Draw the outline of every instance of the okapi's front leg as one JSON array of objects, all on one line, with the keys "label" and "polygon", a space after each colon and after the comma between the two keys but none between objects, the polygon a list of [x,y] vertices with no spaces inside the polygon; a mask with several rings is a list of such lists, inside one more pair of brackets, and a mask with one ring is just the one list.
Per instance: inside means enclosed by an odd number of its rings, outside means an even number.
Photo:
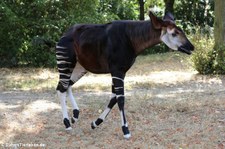
[{"label": "okapi's front leg", "polygon": [[115,92],[114,85],[112,85],[112,92],[111,99],[109,103],[103,112],[95,122],[94,120],[91,124],[92,129],[94,129],[102,123],[110,112],[111,110],[117,102],[116,96]]},{"label": "okapi's front leg", "polygon": [[129,131],[128,126],[125,115],[124,107],[125,103],[124,88],[124,79],[125,75],[114,75],[113,74],[112,79],[114,85],[116,96],[117,101],[119,108],[121,116],[122,128],[122,130],[124,134],[124,138],[128,139],[132,136],[131,135]]}]

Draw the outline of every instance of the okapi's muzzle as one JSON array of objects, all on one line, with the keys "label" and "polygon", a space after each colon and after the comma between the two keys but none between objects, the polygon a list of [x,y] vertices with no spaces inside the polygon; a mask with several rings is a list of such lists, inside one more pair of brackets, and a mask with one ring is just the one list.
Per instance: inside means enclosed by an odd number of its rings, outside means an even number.
[{"label": "okapi's muzzle", "polygon": [[182,44],[179,48],[178,46],[178,51],[185,53],[189,55],[193,52],[191,51],[194,51],[194,47],[189,40],[188,42],[186,42],[183,46]]}]

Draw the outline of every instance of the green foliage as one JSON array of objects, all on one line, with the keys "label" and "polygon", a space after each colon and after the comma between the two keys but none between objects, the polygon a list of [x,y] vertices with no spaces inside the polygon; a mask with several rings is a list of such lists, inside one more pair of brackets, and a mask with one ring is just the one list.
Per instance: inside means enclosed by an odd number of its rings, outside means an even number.
[{"label": "green foliage", "polygon": [[143,53],[141,54],[144,55],[155,54],[169,52],[170,50],[166,45],[162,43],[162,44],[157,45],[151,48],[145,49]]},{"label": "green foliage", "polygon": [[214,20],[214,13],[213,15],[214,7],[214,1],[212,0],[193,0],[189,1],[185,0],[175,0],[174,11],[176,18],[176,19],[181,25],[183,29],[187,32],[191,33],[196,32],[196,26],[200,26],[204,30],[209,32],[210,34],[210,30],[213,26]]},{"label": "green foliage", "polygon": [[[195,33],[197,30],[196,31],[196,26],[200,26],[204,32],[206,32],[211,33],[214,21],[214,0],[190,0],[192,1],[186,0],[175,0],[174,3],[174,14],[177,24],[178,24],[183,28],[185,32],[191,33]],[[155,12],[159,16],[163,16],[165,9],[165,5],[164,0],[152,0],[150,1],[146,1],[145,6],[146,14],[149,9]]]},{"label": "green foliage", "polygon": [[55,55],[54,50],[55,44],[66,29],[68,29],[71,25],[81,23],[105,23],[112,20],[119,19],[136,19],[138,15],[137,10],[138,6],[135,0],[126,1],[114,0],[116,1],[108,0],[67,0],[63,1],[57,0],[47,0],[49,1],[41,0],[1,0],[0,5],[0,59],[1,57],[0,67],[24,66],[33,66],[38,67],[42,66],[47,67],[51,67],[55,66]]},{"label": "green foliage", "polygon": [[197,34],[193,35],[192,39],[193,43],[195,46],[195,51],[192,56],[191,59],[191,60],[193,63],[194,68],[201,74],[225,74],[225,47],[224,45],[216,47],[214,47],[214,39],[211,37],[204,35],[203,35],[198,32]]},{"label": "green foliage", "polygon": [[136,20],[138,17],[138,4],[136,0],[103,0],[99,0],[98,11],[104,18],[104,19],[108,21],[109,20]]},{"label": "green foliage", "polygon": [[[106,23],[115,20],[137,20],[139,15],[139,6],[137,0],[66,0],[62,1],[58,0],[0,0],[0,7],[0,67],[30,66],[41,67],[55,67],[55,54],[54,50],[55,44],[66,29],[68,29],[71,25],[81,23]],[[174,9],[178,23],[184,28],[186,32],[193,33],[197,32],[196,30],[196,26],[200,26],[202,32],[211,34],[211,28],[213,25],[213,7],[214,3],[213,0],[195,0],[191,1],[181,0],[175,0]],[[150,1],[145,1],[145,5],[146,15],[149,8],[154,8],[153,11],[157,12],[157,16],[163,16],[165,5],[163,0],[152,0]],[[162,44],[146,50],[144,54],[160,53],[170,51],[164,44]],[[195,40],[196,42],[195,46],[199,44],[203,46],[203,43],[199,43]],[[218,62],[221,61],[216,55],[215,58]],[[199,49],[204,49],[203,47],[199,47]],[[201,40],[198,42],[206,42]],[[207,59],[206,61],[211,61]]]},{"label": "green foliage", "polygon": [[193,63],[194,68],[201,74],[209,74],[213,73],[213,69],[212,69],[214,66],[213,62],[215,59],[214,53],[213,50],[214,42],[213,38],[209,37],[205,36],[207,35],[203,35],[199,32],[196,32],[198,33],[194,35],[191,38],[191,40],[195,46],[195,50],[192,55],[191,59]]}]

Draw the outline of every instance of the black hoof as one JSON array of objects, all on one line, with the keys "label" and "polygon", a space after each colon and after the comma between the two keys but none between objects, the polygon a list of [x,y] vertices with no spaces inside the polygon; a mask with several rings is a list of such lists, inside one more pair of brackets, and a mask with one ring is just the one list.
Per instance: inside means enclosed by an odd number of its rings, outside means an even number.
[{"label": "black hoof", "polygon": [[91,128],[94,129],[96,128],[96,126],[94,122],[91,123]]},{"label": "black hoof", "polygon": [[130,132],[128,128],[129,127],[123,126],[122,125],[122,130],[124,134],[125,135],[131,134],[130,133]]},{"label": "black hoof", "polygon": [[71,119],[72,124],[74,124],[76,122],[73,116]]},{"label": "black hoof", "polygon": [[64,118],[63,122],[66,128],[66,131],[68,128],[68,131],[71,127],[70,121],[66,118]]},{"label": "black hoof", "polygon": [[75,109],[73,111],[73,117],[71,119],[72,124],[73,124],[78,121],[79,114],[79,110]]}]

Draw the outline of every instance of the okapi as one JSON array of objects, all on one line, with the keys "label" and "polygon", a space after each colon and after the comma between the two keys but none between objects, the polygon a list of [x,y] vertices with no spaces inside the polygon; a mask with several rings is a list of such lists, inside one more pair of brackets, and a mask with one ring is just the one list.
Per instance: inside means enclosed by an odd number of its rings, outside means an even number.
[{"label": "okapi", "polygon": [[151,20],[143,21],[116,21],[106,24],[81,24],[72,26],[61,38],[56,47],[57,64],[59,73],[59,80],[57,88],[57,92],[61,102],[63,116],[63,120],[66,130],[72,130],[67,110],[66,101],[66,96],[68,95],[72,105],[73,111],[73,115],[70,121],[74,124],[78,119],[79,113],[79,109],[73,95],[71,86],[75,83],[85,74],[89,71],[93,73],[100,74],[110,73],[112,77],[112,96],[110,101],[106,108],[96,121],[91,122],[91,128],[94,129],[102,123],[110,112],[114,105],[117,103],[120,111],[122,126],[122,130],[125,138],[129,139],[131,135],[128,127],[128,123],[125,116],[124,106],[125,102],[124,89],[124,80],[126,73],[134,63],[136,58],[144,49],[152,47],[162,42],[166,44],[169,48],[189,54],[194,50],[194,47],[188,39],[182,29],[176,26],[173,15],[169,12],[161,19],[157,17],[151,12],[148,13]]}]

